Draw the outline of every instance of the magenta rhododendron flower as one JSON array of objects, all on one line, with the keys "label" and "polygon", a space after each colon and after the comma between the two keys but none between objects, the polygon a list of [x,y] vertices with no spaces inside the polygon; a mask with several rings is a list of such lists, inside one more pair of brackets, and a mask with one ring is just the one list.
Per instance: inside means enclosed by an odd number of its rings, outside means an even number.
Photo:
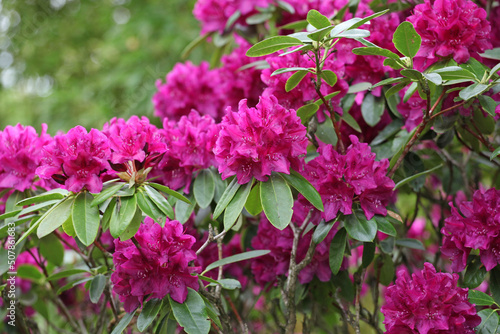
[{"label": "magenta rhododendron flower", "polygon": [[443,254],[450,257],[453,262],[452,267],[453,271],[459,272],[465,269],[469,253],[474,249],[478,249],[481,261],[484,265],[487,271],[493,269],[500,261],[500,244],[499,240],[500,232],[500,191],[493,188],[486,191],[477,190],[473,195],[472,201],[464,201],[458,204],[460,211],[450,202],[452,214],[445,220],[445,224],[441,232],[444,234],[443,246],[441,250]]},{"label": "magenta rhododendron flower", "polygon": [[490,35],[491,27],[489,23],[486,19],[487,14],[485,10],[477,6],[473,1],[467,0],[425,0],[425,2],[416,6],[413,15],[406,19],[413,24],[417,32],[422,38],[422,44],[417,56],[425,63],[424,67],[429,65],[436,61],[441,57],[452,57],[458,63],[465,63],[471,56],[491,48]]},{"label": "magenta rhododendron flower", "polygon": [[162,129],[162,137],[169,149],[152,175],[159,177],[158,181],[173,189],[179,189],[183,187],[185,192],[189,192],[193,172],[216,165],[215,157],[213,152],[219,131],[219,125],[215,123],[214,119],[208,115],[201,116],[198,112],[192,111],[186,116],[182,116],[179,121],[164,121],[164,129]]},{"label": "magenta rhododendron flower", "polygon": [[441,333],[470,334],[475,333],[474,328],[481,323],[481,319],[476,313],[475,306],[468,301],[468,289],[457,287],[458,274],[438,273],[431,263],[425,263],[423,270],[415,272],[411,277],[405,269],[398,272],[395,284],[388,287],[385,293],[386,304],[380,309],[385,316],[384,323],[388,334],[399,334],[403,333],[416,334],[437,334]]},{"label": "magenta rhododendron flower", "polygon": [[258,13],[255,7],[260,7],[264,8],[269,6],[274,1],[270,0],[198,0],[195,5],[193,13],[196,19],[202,23],[201,33],[217,31],[221,33],[225,30],[226,25],[229,18],[238,11],[241,16],[237,23],[245,24],[246,17]]},{"label": "magenta rhododendron flower", "polygon": [[307,153],[307,146],[306,129],[301,123],[300,119],[294,110],[288,110],[281,106],[273,95],[269,97],[261,97],[260,101],[255,108],[248,108],[246,99],[240,102],[238,112],[233,112],[230,107],[221,124],[221,130],[214,149],[216,159],[219,164],[219,171],[224,179],[235,174],[239,184],[248,183],[253,177],[260,181],[266,181],[268,176],[274,171],[289,174],[291,166],[297,168],[300,163],[300,158]]},{"label": "magenta rhododendron flower", "polygon": [[125,312],[131,312],[144,303],[148,298],[157,298],[161,299],[168,295],[174,300],[180,303],[184,302],[187,296],[188,287],[198,290],[198,278],[190,274],[198,269],[187,264],[196,258],[196,254],[191,248],[195,242],[195,237],[183,233],[183,226],[177,221],[167,220],[163,228],[151,219],[147,217],[135,235],[139,248],[131,240],[121,241],[115,238],[115,252],[112,257],[116,269],[111,276],[114,292],[119,295],[120,301],[124,303]]},{"label": "magenta rhododendron flower", "polygon": [[[42,131],[39,137],[34,127],[18,124],[15,126],[7,126],[4,130],[0,132],[0,188],[13,188],[20,191],[32,188],[34,182],[36,169],[39,167],[42,156],[42,150],[43,146],[48,145],[52,139],[46,132],[47,128],[47,124],[42,124]],[[45,186],[44,181],[40,186]]]},{"label": "magenta rhododendron flower", "polygon": [[208,62],[203,62],[197,66],[188,61],[185,64],[181,63],[176,64],[172,70],[166,77],[166,83],[163,84],[160,79],[156,82],[157,92],[152,99],[155,111],[155,115],[161,118],[167,118],[170,120],[179,120],[181,116],[188,115],[193,108],[202,114],[206,114],[211,116],[218,120],[222,117],[223,105],[223,97],[219,88],[222,83],[219,70],[210,70]]},{"label": "magenta rhododendron flower", "polygon": [[360,143],[357,137],[350,135],[351,144],[347,149],[346,155],[342,155],[335,151],[331,145],[321,145],[318,150],[319,156],[312,160],[306,165],[304,175],[315,187],[321,195],[325,210],[323,214],[325,220],[328,221],[335,218],[339,211],[345,214],[351,214],[354,197],[358,197],[361,206],[367,218],[371,219],[375,214],[386,215],[387,211],[386,207],[393,194],[394,182],[386,176],[390,161],[386,159],[375,161],[375,153],[372,153],[369,145],[365,143]]},{"label": "magenta rhododendron flower", "polygon": [[98,130],[94,129],[87,133],[87,130],[81,126],[77,126],[64,134],[55,136],[53,141],[48,145],[43,147],[43,156],[41,160],[41,165],[37,168],[36,172],[41,178],[48,179],[53,179],[64,186],[68,190],[74,192],[78,192],[85,188],[93,193],[97,193],[101,191],[102,187],[102,182],[100,175],[109,168],[108,160],[111,155],[108,138]]}]

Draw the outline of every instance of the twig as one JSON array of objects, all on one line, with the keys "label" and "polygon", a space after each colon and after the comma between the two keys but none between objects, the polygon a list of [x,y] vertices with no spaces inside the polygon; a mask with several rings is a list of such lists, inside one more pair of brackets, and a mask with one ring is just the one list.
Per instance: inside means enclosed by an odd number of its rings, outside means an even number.
[{"label": "twig", "polygon": [[212,242],[218,240],[222,238],[226,235],[227,231],[223,231],[220,233],[214,236],[213,226],[209,225],[208,236],[208,237],[204,244],[196,251],[196,255],[198,255],[202,251]]}]

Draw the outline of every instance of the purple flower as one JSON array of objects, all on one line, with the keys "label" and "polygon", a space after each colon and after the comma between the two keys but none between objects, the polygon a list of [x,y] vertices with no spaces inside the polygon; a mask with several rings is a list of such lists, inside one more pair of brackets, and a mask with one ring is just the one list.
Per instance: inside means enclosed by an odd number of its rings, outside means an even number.
[{"label": "purple flower", "polygon": [[431,263],[425,263],[423,270],[415,272],[411,277],[404,269],[398,272],[395,284],[388,287],[385,293],[386,304],[380,308],[385,317],[384,322],[388,334],[408,333],[413,334],[436,334],[443,333],[466,334],[474,334],[474,328],[481,323],[481,319],[476,313],[475,306],[468,301],[468,289],[457,287],[458,274],[438,273]]},{"label": "purple flower", "polygon": [[417,32],[422,38],[422,45],[416,57],[416,61],[420,60],[425,67],[440,59],[440,57],[452,57],[458,63],[465,63],[470,57],[491,48],[490,35],[491,28],[490,24],[486,19],[487,14],[485,10],[479,7],[473,2],[469,0],[425,0],[425,2],[416,6],[413,14],[406,19],[413,24]]},{"label": "purple flower", "polygon": [[81,126],[77,126],[70,130],[65,134],[55,136],[53,141],[48,145],[43,147],[43,156],[41,160],[41,165],[36,169],[36,174],[42,178],[47,179],[53,179],[64,186],[68,190],[74,192],[78,192],[85,188],[93,193],[97,193],[101,191],[102,187],[102,182],[100,175],[109,168],[108,160],[111,155],[108,138],[98,130],[94,129],[87,133],[87,130]]},{"label": "purple flower", "polygon": [[167,74],[165,85],[159,79],[156,84],[158,90],[152,99],[155,111],[155,115],[161,118],[167,118],[170,120],[179,120],[181,116],[189,114],[193,108],[202,114],[208,114],[218,121],[222,117],[223,107],[223,97],[219,87],[223,84],[220,75],[219,70],[210,70],[208,62],[203,62],[198,66],[194,65],[189,61],[184,64],[180,63],[176,64],[170,73]]},{"label": "purple flower", "polygon": [[480,258],[487,271],[493,269],[500,261],[500,244],[498,241],[500,234],[500,191],[492,188],[484,192],[479,189],[473,194],[472,202],[464,201],[459,204],[460,213],[450,201],[451,211],[451,215],[445,220],[445,224],[441,232],[444,236],[443,245],[441,250],[443,254],[450,257],[452,261],[452,270],[458,272],[464,270],[466,265],[468,255],[474,249],[479,250]]},{"label": "purple flower", "polygon": [[[50,143],[52,139],[46,132],[47,128],[46,124],[42,124],[42,133],[38,136],[34,127],[18,124],[14,127],[8,125],[0,134],[0,188],[13,188],[20,191],[32,188],[34,182],[36,169],[39,167],[42,156],[42,148]],[[40,186],[47,187],[44,181]]]},{"label": "purple flower", "polygon": [[125,312],[131,312],[144,303],[145,299],[152,298],[157,298],[161,299],[168,295],[174,300],[180,303],[184,302],[187,296],[188,288],[198,289],[197,277],[190,274],[198,269],[187,266],[189,262],[196,259],[196,254],[191,248],[195,242],[195,237],[183,233],[183,226],[177,221],[167,220],[163,228],[151,219],[147,217],[135,235],[139,248],[130,240],[125,241],[115,240],[115,252],[113,256],[113,262],[116,268],[111,277],[114,292],[119,295],[120,301],[124,303]]},{"label": "purple flower", "polygon": [[238,112],[233,112],[229,106],[228,111],[221,124],[221,130],[214,149],[216,159],[219,164],[219,170],[223,179],[236,174],[239,183],[244,184],[250,181],[253,177],[260,181],[266,181],[268,176],[274,171],[289,174],[291,166],[299,166],[301,157],[307,153],[307,146],[306,129],[301,123],[300,119],[294,110],[288,110],[280,105],[274,96],[261,98],[256,108],[248,108],[246,100],[240,101]]},{"label": "purple flower", "polygon": [[159,181],[173,189],[178,189],[184,187],[184,192],[189,192],[193,172],[216,165],[216,161],[213,152],[219,131],[219,127],[215,122],[213,118],[208,115],[201,116],[198,112],[192,111],[186,116],[182,116],[179,121],[164,121],[164,129],[162,130],[162,137],[169,149],[162,159],[153,173],[153,175],[159,177]]}]

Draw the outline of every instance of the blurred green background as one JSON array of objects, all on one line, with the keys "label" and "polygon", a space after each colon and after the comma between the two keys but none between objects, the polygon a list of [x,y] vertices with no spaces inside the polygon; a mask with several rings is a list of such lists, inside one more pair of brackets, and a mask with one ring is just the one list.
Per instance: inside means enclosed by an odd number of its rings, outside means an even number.
[{"label": "blurred green background", "polygon": [[[99,128],[113,116],[127,118],[132,115],[146,115],[159,125],[159,120],[154,117],[151,98],[156,89],[155,80],[164,79],[166,74],[180,58],[181,51],[188,43],[199,35],[199,25],[192,15],[195,0],[20,0],[0,0],[0,128],[20,123],[40,129],[40,123],[49,124],[49,133],[55,134],[59,130],[66,131],[76,125]],[[197,63],[203,58],[204,48],[198,48],[191,55],[189,59]]]}]

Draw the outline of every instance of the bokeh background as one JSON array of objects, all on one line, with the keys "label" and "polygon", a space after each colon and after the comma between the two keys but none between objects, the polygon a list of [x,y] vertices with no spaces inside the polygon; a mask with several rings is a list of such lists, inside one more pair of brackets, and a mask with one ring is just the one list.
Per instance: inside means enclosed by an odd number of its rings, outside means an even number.
[{"label": "bokeh background", "polygon": [[[180,61],[181,53],[188,43],[199,36],[199,25],[192,15],[194,0],[0,0],[0,128],[20,123],[40,129],[41,123],[48,123],[48,133],[54,134],[59,130],[66,131],[78,124],[87,127],[101,128],[104,123],[115,116],[126,118],[132,115],[147,115],[155,124],[160,122],[153,115],[152,96],[156,90],[155,81],[163,78],[176,62]],[[198,64],[210,50],[206,44],[190,53],[189,59]]]}]

